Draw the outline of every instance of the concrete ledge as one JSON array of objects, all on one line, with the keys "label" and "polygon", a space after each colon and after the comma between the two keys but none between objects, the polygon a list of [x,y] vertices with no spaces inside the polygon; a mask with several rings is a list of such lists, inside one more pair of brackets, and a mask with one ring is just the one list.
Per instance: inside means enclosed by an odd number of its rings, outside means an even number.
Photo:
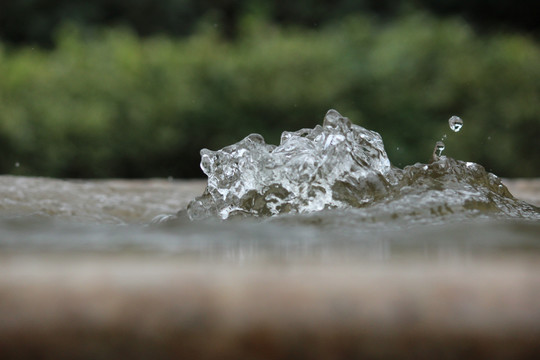
[{"label": "concrete ledge", "polygon": [[0,359],[7,359],[371,359],[527,359],[540,358],[540,263],[521,259],[481,260],[472,264],[446,264],[409,261],[389,264],[264,266],[252,265],[244,267],[222,264],[180,263],[179,259],[152,257],[44,257],[20,255],[2,258],[0,262]]}]

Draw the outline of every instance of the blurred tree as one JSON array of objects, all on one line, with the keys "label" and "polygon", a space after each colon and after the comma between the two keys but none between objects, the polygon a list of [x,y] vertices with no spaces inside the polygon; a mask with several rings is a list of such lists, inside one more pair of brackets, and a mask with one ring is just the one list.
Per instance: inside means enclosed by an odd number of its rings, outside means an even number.
[{"label": "blurred tree", "polygon": [[194,0],[95,0],[91,1],[77,0],[4,0],[0,2],[0,37],[5,41],[15,44],[32,43],[52,47],[55,32],[60,25],[67,21],[81,26],[88,25],[126,25],[131,27],[140,35],[146,35],[164,33],[176,36],[190,34],[200,19],[208,10],[204,3]]},{"label": "blurred tree", "polygon": [[[326,110],[334,107],[355,122],[381,134],[391,161],[398,166],[429,160],[434,142],[447,134],[445,155],[481,164],[501,176],[540,176],[538,139],[540,131],[540,46],[528,37],[520,35],[477,35],[463,20],[439,20],[425,14],[412,13],[391,22],[377,21],[369,17],[351,17],[336,25],[314,30],[293,28],[283,29],[252,16],[241,20],[236,42],[225,41],[214,26],[201,26],[196,34],[186,39],[155,36],[142,39],[127,28],[96,30],[90,38],[76,26],[66,26],[59,33],[57,45],[53,51],[23,47],[6,51],[0,47],[0,173],[64,177],[193,177],[202,175],[198,167],[200,149],[206,147],[214,150],[233,143],[254,132],[261,133],[269,143],[277,143],[281,132],[320,124]],[[447,120],[454,113],[465,120],[464,129],[456,135],[449,130]]]},{"label": "blurred tree", "polygon": [[131,27],[138,35],[145,36],[157,34],[166,34],[174,36],[185,36],[193,33],[203,18],[215,24],[225,38],[236,38],[240,19],[246,12],[264,12],[266,18],[274,23],[300,26],[314,28],[356,13],[363,13],[384,18],[391,18],[413,8],[427,9],[442,16],[451,15],[461,16],[481,29],[514,29],[538,34],[540,30],[540,2],[531,0],[395,0],[305,0],[278,2],[267,0],[95,0],[1,0],[0,5],[0,39],[11,44],[36,44],[52,47],[55,32],[59,26],[66,22],[76,23],[80,26],[102,26],[121,25]]},{"label": "blurred tree", "polygon": [[460,15],[470,23],[474,24],[479,28],[501,30],[501,29],[533,32],[537,34],[540,30],[540,2],[535,0],[429,0],[415,0],[416,4],[440,15]]}]

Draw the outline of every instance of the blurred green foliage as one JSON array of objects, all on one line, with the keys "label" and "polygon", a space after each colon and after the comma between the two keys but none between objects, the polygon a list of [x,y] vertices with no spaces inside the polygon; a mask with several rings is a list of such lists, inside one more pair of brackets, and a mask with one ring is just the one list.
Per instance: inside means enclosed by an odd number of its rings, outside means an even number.
[{"label": "blurred green foliage", "polygon": [[221,33],[230,39],[237,36],[243,15],[255,12],[262,14],[273,24],[316,28],[354,13],[363,13],[377,18],[391,21],[394,17],[412,9],[432,12],[438,16],[460,16],[481,31],[499,31],[503,28],[523,31],[540,36],[540,3],[536,0],[340,0],[306,0],[284,1],[262,0],[63,0],[1,0],[0,5],[0,39],[14,45],[31,44],[49,47],[53,45],[54,35],[58,27],[66,22],[76,23],[80,26],[125,26],[133,29],[136,34],[142,36],[165,34],[175,37],[188,35],[194,33],[201,19],[205,19],[219,27]]},{"label": "blurred green foliage", "polygon": [[[0,173],[62,177],[197,177],[203,175],[198,166],[200,148],[217,149],[237,141],[252,132],[260,132],[270,142],[278,142],[280,132],[319,125],[326,111],[335,108],[356,123],[381,133],[392,163],[399,166],[429,160],[435,142],[447,133],[445,154],[459,159],[477,162],[501,176],[540,176],[540,46],[524,35],[476,35],[465,22],[458,20],[439,20],[423,13],[412,13],[385,24],[369,17],[355,16],[321,29],[279,28],[254,16],[245,16],[239,21],[236,41],[224,41],[211,22],[200,23],[194,35],[181,39],[153,36],[142,39],[126,28],[99,30],[67,25],[58,33],[55,50],[47,51],[30,47],[0,49]],[[464,128],[456,135],[449,130],[447,120],[454,114],[464,118]]]}]

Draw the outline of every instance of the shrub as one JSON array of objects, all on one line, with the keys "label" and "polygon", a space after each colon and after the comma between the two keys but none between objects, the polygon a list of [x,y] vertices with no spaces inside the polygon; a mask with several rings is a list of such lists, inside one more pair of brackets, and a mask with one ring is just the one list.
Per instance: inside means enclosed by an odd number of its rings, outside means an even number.
[{"label": "shrub", "polygon": [[[446,154],[460,159],[479,162],[501,176],[539,176],[540,137],[540,49],[534,41],[519,35],[477,36],[462,21],[437,19],[421,14],[413,14],[384,25],[362,17],[355,17],[318,31],[277,28],[249,16],[242,20],[238,41],[223,41],[211,26],[201,26],[198,34],[179,40],[158,36],[142,39],[125,29],[84,31],[72,26],[65,26],[58,36],[56,50],[44,51],[28,47],[15,50],[0,50],[0,173],[64,177],[190,177],[203,176],[198,167],[200,148],[218,149],[254,132],[260,132],[270,142],[277,142],[281,131],[315,126],[329,108],[335,108],[355,122],[381,133],[391,160],[399,166],[429,159],[435,141],[448,134]],[[448,127],[447,119],[456,113],[466,122],[463,130],[455,135]]]}]

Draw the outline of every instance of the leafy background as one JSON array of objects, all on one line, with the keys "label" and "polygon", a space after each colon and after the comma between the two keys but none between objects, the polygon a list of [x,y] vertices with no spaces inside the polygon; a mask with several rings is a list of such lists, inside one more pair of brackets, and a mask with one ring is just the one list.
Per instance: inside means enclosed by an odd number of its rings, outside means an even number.
[{"label": "leafy background", "polygon": [[[79,1],[75,0],[28,0],[0,2],[0,173],[68,178],[137,177],[201,177],[199,150],[204,147],[216,150],[256,131],[269,141],[277,144],[280,132],[318,125],[329,108],[335,108],[356,123],[382,134],[391,161],[399,167],[428,160],[435,142],[447,134],[445,155],[479,163],[498,175],[516,177],[540,176],[540,82],[539,5],[532,1],[339,1],[305,0],[285,3],[268,1],[114,0]],[[457,135],[449,130],[447,120],[452,115],[459,115],[466,123]]]}]

